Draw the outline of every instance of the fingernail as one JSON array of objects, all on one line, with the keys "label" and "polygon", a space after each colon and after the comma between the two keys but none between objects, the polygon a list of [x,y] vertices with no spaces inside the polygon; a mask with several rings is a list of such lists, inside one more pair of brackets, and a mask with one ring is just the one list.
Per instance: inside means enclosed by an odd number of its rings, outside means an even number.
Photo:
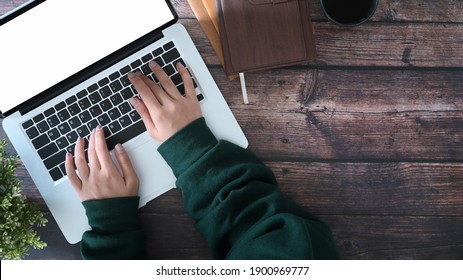
[{"label": "fingernail", "polygon": [[122,145],[121,144],[117,144],[115,147],[117,151],[122,152],[124,152],[124,149]]},{"label": "fingernail", "polygon": [[128,73],[128,78],[132,78],[136,76],[135,73],[131,72]]},{"label": "fingernail", "polygon": [[96,130],[97,131],[101,131],[102,127],[99,125],[97,125]]},{"label": "fingernail", "polygon": [[138,98],[132,97],[129,99],[130,104],[131,104],[134,108],[138,106],[139,105],[139,101]]},{"label": "fingernail", "polygon": [[66,154],[66,158],[68,158],[72,157],[72,154],[68,152]]},{"label": "fingernail", "polygon": [[157,62],[153,60],[154,61],[149,62],[149,66],[153,68],[157,67],[158,66]]}]

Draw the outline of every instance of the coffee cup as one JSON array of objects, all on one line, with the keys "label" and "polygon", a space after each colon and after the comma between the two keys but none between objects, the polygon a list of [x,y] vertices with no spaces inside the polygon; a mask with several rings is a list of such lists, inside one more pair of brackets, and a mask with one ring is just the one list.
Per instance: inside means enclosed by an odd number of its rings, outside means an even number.
[{"label": "coffee cup", "polygon": [[338,25],[343,26],[356,26],[370,19],[374,14],[378,4],[379,0],[320,0],[322,9],[325,15],[329,20]]}]

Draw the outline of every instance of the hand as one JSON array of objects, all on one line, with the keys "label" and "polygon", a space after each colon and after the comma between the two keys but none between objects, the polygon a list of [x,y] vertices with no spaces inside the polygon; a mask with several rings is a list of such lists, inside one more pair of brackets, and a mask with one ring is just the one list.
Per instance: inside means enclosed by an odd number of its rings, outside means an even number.
[{"label": "hand", "polygon": [[139,94],[141,99],[134,97],[129,100],[141,117],[150,136],[161,143],[166,140],[193,121],[201,117],[202,115],[199,103],[197,99],[192,79],[187,69],[181,63],[177,63],[176,67],[182,78],[184,84],[186,95],[182,96],[174,84],[165,72],[156,62],[152,61],[149,65],[154,74],[160,82],[161,87],[140,72],[134,73],[130,73],[128,76],[130,80]]},{"label": "hand", "polygon": [[88,151],[88,165],[85,157],[84,146],[84,139],[80,138],[77,142],[75,148],[75,162],[79,175],[75,172],[73,156],[67,152],[65,165],[67,174],[70,181],[78,195],[81,201],[138,195],[138,191],[139,181],[127,153],[121,144],[116,145],[115,155],[121,169],[122,173],[117,168],[111,157],[106,144],[103,129],[99,127],[92,131],[89,142]]}]

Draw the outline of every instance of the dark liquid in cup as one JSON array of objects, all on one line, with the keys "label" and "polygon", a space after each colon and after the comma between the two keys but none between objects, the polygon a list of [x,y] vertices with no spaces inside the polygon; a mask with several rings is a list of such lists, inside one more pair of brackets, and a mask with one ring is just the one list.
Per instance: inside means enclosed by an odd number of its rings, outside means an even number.
[{"label": "dark liquid in cup", "polygon": [[365,20],[374,12],[375,6],[375,1],[369,0],[325,0],[323,1],[326,13],[334,20],[341,24],[351,25],[359,23]]}]

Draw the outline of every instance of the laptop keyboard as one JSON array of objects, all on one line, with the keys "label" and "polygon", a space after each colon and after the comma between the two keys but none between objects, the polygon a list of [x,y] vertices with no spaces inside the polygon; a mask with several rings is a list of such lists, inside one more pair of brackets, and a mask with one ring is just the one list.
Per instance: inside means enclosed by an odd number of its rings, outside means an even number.
[{"label": "laptop keyboard", "polygon": [[[25,131],[50,175],[55,182],[66,175],[64,163],[66,152],[74,153],[74,145],[79,136],[86,139],[85,151],[87,151],[89,135],[93,129],[100,125],[105,132],[106,140],[109,150],[113,149],[117,143],[124,143],[140,134],[146,130],[141,118],[128,101],[129,97],[139,96],[127,77],[127,73],[138,71],[142,72],[154,81],[158,83],[147,63],[154,59],[170,77],[182,95],[186,94],[180,74],[176,70],[175,65],[179,62],[186,66],[173,42],[168,42],[163,46],[143,55],[138,59],[127,65],[96,83],[70,97],[54,106],[47,109],[22,124]],[[204,99],[203,93],[197,95],[199,102]],[[194,80],[195,89],[198,86]]]}]

